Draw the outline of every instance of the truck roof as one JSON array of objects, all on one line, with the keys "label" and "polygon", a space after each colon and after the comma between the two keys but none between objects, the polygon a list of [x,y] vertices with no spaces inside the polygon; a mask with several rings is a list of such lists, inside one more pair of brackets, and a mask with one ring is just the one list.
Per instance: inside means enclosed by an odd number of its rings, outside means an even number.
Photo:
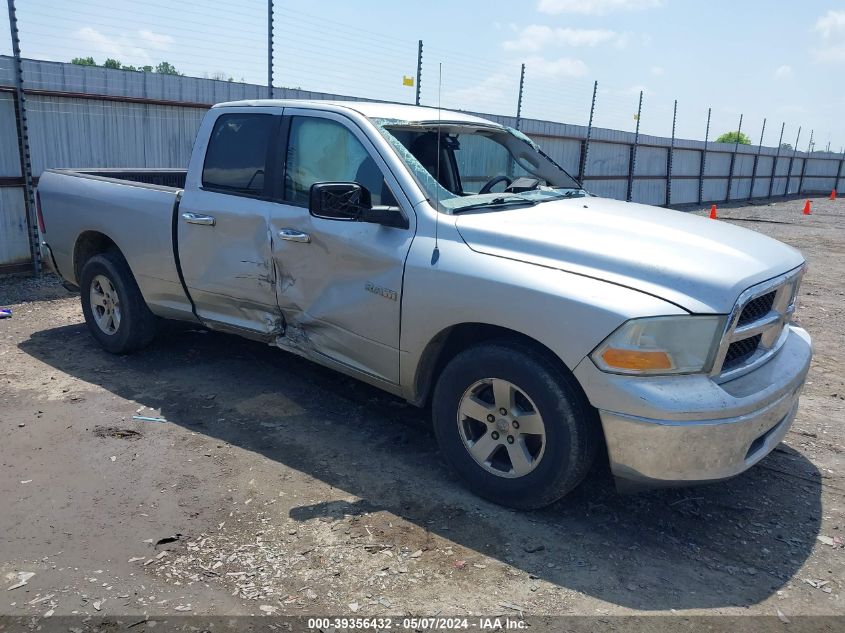
[{"label": "truck roof", "polygon": [[242,107],[246,106],[261,107],[293,107],[319,109],[343,109],[355,111],[368,118],[377,119],[395,119],[411,122],[431,122],[439,120],[455,123],[464,123],[500,127],[498,123],[459,111],[440,109],[438,114],[438,108],[380,102],[357,101],[319,100],[261,99],[256,100],[244,100],[215,104],[213,108]]}]

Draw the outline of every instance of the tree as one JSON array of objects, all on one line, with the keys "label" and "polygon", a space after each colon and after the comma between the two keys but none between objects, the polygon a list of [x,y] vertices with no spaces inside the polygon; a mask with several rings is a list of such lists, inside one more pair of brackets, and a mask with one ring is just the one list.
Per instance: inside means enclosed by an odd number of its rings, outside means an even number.
[{"label": "tree", "polygon": [[181,75],[182,73],[178,72],[176,68],[167,61],[162,61],[155,67],[155,72],[159,74],[174,75]]},{"label": "tree", "polygon": [[[124,70],[128,71],[153,72],[161,74],[181,76],[182,74],[173,65],[166,61],[160,62],[157,66],[145,65],[137,67],[130,65],[124,65],[118,60],[108,57],[102,65],[104,68]],[[88,57],[78,57],[71,60],[72,64],[84,66],[97,67],[101,66],[90,56]],[[221,79],[226,77],[220,72]]]},{"label": "tree", "polygon": [[793,150],[793,146],[789,143],[788,142],[784,142],[782,143],[781,143],[780,147],[782,150],[791,151]]},{"label": "tree", "polygon": [[745,145],[750,145],[751,141],[747,135],[739,131],[730,131],[723,134],[717,138],[715,142],[720,143],[731,143],[735,144],[737,143]]}]

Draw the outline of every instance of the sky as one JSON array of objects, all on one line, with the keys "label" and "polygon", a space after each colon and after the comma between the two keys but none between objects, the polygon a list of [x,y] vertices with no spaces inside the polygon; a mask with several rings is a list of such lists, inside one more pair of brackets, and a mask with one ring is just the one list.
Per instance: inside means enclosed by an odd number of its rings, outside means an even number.
[{"label": "sky", "polygon": [[[274,85],[411,102],[416,88],[403,85],[403,77],[415,76],[418,40],[423,40],[422,104],[512,115],[516,112],[521,64],[525,64],[523,116],[587,125],[594,82],[598,82],[594,126],[634,131],[639,94],[643,91],[642,134],[671,135],[674,101],[678,101],[676,137],[704,139],[708,108],[712,108],[710,139],[736,128],[743,114],[742,128],[757,145],[766,118],[764,145],[775,146],[785,122],[783,141],[794,144],[801,125],[799,149],[806,150],[812,129],[815,150],[842,151],[845,141],[845,6],[844,0],[557,0],[428,0],[424,3],[377,0],[276,0],[274,27]],[[168,2],[164,0],[17,0],[22,53],[26,57],[63,61],[91,55],[101,64],[107,56],[137,66],[166,60],[186,74],[266,84],[267,78],[267,2],[263,0]],[[0,54],[11,51],[6,13],[0,15]]]}]

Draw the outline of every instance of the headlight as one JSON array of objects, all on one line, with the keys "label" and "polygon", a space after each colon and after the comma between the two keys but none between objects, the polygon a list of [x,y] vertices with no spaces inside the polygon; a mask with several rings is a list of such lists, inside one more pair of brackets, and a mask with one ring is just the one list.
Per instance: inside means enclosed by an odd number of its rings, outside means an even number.
[{"label": "headlight", "polygon": [[602,371],[625,374],[664,374],[693,373],[709,371],[725,324],[725,316],[667,316],[634,319],[624,323],[590,354],[592,359]]}]

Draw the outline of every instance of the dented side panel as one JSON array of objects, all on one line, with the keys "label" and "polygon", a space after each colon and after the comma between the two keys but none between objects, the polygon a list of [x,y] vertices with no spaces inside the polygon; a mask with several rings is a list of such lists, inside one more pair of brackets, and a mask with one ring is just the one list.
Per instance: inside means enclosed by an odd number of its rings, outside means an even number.
[{"label": "dented side panel", "polygon": [[[270,236],[268,232],[268,205],[266,201],[201,190],[185,192],[180,208],[178,221],[178,241],[183,274],[199,317],[211,326],[219,325],[271,335],[281,332],[282,325],[275,299],[275,274],[271,253]],[[181,215],[185,213],[194,213],[215,218],[213,225],[190,224]]]},{"label": "dented side panel", "polygon": [[[257,113],[252,107],[210,109],[200,126],[191,159],[177,220],[177,246],[184,279],[198,316],[210,327],[268,341],[283,332],[283,322],[275,300],[275,271],[271,255],[268,202],[261,199],[203,189],[203,170],[212,131],[218,117],[226,114]],[[189,222],[184,216],[191,213],[213,219],[206,224]],[[282,107],[261,108],[259,113],[281,116]]]},{"label": "dented side panel", "polygon": [[[276,268],[278,302],[287,326],[286,338],[278,343],[282,346],[295,349],[310,357],[326,357],[364,374],[395,384],[399,382],[399,351],[404,265],[416,228],[413,206],[369,134],[381,144],[385,143],[368,121],[359,121],[333,113],[291,109],[285,109],[285,115],[326,118],[340,123],[355,136],[374,161],[410,223],[409,229],[387,227],[376,224],[312,217],[306,207],[280,203],[272,205],[270,220],[273,256]],[[308,241],[283,240],[283,233],[291,230],[308,235]]]},{"label": "dented side panel", "polygon": [[399,381],[399,349],[403,265],[412,236],[410,231],[363,223],[335,221],[311,217],[305,208],[276,204],[270,224],[277,234],[283,228],[291,228],[307,233],[311,239],[307,244],[274,239],[274,254],[278,277],[278,301],[288,327],[290,344],[328,356],[342,363],[392,382]]}]

